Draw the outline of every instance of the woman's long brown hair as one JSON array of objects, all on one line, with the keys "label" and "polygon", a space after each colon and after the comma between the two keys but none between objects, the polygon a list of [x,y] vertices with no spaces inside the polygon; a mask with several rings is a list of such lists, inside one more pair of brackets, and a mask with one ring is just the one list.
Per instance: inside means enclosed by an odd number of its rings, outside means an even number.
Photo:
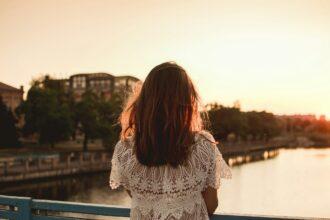
[{"label": "woman's long brown hair", "polygon": [[195,88],[191,80],[184,69],[180,66],[173,62],[166,62],[153,68],[143,83],[141,88],[136,91],[128,101],[124,110],[121,115],[120,120],[122,128],[121,135],[121,139],[124,140],[130,136],[133,136],[135,142],[134,151],[139,162],[144,165],[149,166],[157,166],[169,164],[175,167],[185,162],[190,152],[190,147],[194,141],[194,133],[203,129],[203,123],[199,111],[199,97]]}]

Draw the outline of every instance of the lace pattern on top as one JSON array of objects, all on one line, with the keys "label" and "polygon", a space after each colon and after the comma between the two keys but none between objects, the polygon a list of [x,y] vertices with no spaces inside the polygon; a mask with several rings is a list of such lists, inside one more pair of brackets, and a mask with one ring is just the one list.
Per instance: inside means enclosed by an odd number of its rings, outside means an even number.
[{"label": "lace pattern on top", "polygon": [[[133,140],[129,139],[124,141],[119,141],[116,145],[112,161],[112,167],[110,177],[110,187],[114,189],[121,185],[132,192],[132,208],[131,215],[132,219],[181,219],[189,215],[193,216],[200,215],[204,216],[195,219],[208,219],[208,217],[204,201],[200,193],[209,186],[218,189],[220,186],[220,178],[230,178],[231,174],[230,170],[217,147],[211,142],[215,142],[213,136],[207,132],[203,131],[195,135],[195,142],[192,146],[191,153],[185,165],[180,165],[176,168],[166,165],[155,167],[148,167],[140,164],[133,153]],[[136,216],[143,216],[146,218],[142,218]]]}]

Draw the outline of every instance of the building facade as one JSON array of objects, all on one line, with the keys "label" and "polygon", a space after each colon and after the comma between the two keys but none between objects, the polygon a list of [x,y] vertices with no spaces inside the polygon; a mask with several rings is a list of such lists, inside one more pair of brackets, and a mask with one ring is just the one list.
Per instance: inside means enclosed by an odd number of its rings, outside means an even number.
[{"label": "building facade", "polygon": [[23,100],[23,96],[24,92],[23,90],[23,86],[20,87],[20,89],[13,87],[4,83],[0,82],[0,95],[5,105],[13,111],[20,105]]},{"label": "building facade", "polygon": [[80,100],[83,94],[87,91],[91,91],[96,94],[109,100],[114,92],[131,92],[136,82],[141,81],[137,78],[132,76],[116,76],[106,73],[101,72],[99,73],[85,73],[72,75],[65,84],[65,90],[71,91],[74,96],[75,100]]},{"label": "building facade", "polygon": [[67,79],[52,79],[47,75],[44,82],[45,86],[52,88],[59,89],[64,89],[64,92],[71,93],[76,101],[80,100],[85,92],[90,91],[107,100],[111,98],[112,94],[116,92],[121,93],[128,93],[132,91],[134,87],[135,83],[141,81],[137,78],[132,76],[127,75],[123,76],[115,76],[111,74],[102,72],[96,73],[81,73],[72,75]]},{"label": "building facade", "polygon": [[135,84],[139,81],[141,81],[137,78],[132,76],[127,75],[125,76],[119,76],[115,77],[115,90],[113,91],[118,92],[123,91],[132,92],[132,91],[134,88]]},{"label": "building facade", "polygon": [[114,85],[114,76],[110,74],[106,73],[92,73],[90,74],[78,74],[72,75],[69,79],[69,89],[67,90],[71,91],[74,96],[75,100],[80,100],[83,94],[87,91],[91,91],[95,93],[100,96],[102,96],[107,99],[110,99],[113,91]]}]

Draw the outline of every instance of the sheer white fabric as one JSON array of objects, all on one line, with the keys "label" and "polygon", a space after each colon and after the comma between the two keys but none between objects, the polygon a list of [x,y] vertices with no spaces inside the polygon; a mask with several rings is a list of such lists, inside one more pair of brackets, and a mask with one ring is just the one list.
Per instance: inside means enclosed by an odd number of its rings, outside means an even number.
[{"label": "sheer white fabric", "polygon": [[207,212],[206,206],[201,193],[209,186],[218,189],[220,186],[220,178],[231,178],[231,172],[216,145],[212,143],[214,139],[212,135],[206,131],[202,131],[195,135],[195,142],[192,146],[190,155],[186,164],[174,168],[168,165],[156,167],[148,167],[139,163],[133,152],[133,140],[119,141],[116,146],[114,152],[110,177],[110,187],[114,189],[121,185],[131,192],[132,198],[131,219],[152,220],[156,219],[159,220],[205,220],[209,219]]}]

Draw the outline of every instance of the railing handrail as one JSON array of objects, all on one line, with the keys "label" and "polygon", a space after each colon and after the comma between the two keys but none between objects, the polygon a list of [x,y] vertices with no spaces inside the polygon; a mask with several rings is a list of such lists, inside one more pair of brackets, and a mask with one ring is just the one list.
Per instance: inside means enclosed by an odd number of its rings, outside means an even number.
[{"label": "railing handrail", "polygon": [[[104,216],[125,217],[129,217],[130,209],[126,207],[117,206],[100,204],[83,203],[59,201],[33,199],[29,197],[19,197],[0,195],[0,205],[6,206],[9,208],[0,209],[0,218],[19,220],[68,220],[77,219],[70,217],[63,216],[41,215],[49,211],[62,212],[67,212],[72,213],[98,215]],[[273,216],[248,215],[226,214],[217,213],[210,218],[213,220],[274,220],[290,220],[295,219],[299,220],[316,219],[327,219],[325,218],[313,218],[295,217]],[[40,214],[33,214],[38,212]]]}]

